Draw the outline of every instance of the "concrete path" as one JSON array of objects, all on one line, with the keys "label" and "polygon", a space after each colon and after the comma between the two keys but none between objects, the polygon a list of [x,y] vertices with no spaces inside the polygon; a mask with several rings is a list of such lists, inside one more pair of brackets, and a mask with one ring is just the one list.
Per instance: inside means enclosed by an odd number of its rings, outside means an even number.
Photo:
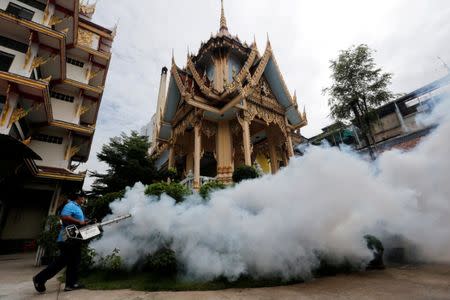
[{"label": "concrete path", "polygon": [[280,287],[249,289],[231,289],[219,291],[189,292],[142,292],[126,290],[104,291],[97,291],[83,290],[68,292],[62,292],[64,285],[58,283],[55,278],[47,282],[47,294],[37,294],[30,279],[39,269],[33,267],[34,255],[22,255],[0,256],[0,299],[77,299],[96,300],[105,299],[109,300],[124,299],[142,300],[147,299],[258,299],[266,300],[273,299],[412,299],[450,299],[450,265],[435,265],[407,266],[391,268],[381,271],[374,271],[323,278],[306,283]]}]

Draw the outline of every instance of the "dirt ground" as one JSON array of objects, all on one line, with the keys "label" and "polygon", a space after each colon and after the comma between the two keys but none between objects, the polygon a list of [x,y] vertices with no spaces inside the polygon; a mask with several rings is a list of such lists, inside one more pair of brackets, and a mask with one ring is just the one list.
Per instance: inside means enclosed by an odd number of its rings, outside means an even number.
[{"label": "dirt ground", "polygon": [[36,293],[31,282],[31,278],[39,269],[33,267],[33,255],[11,255],[9,256],[0,256],[0,299],[80,299],[95,300],[105,299],[109,300],[124,299],[210,299],[345,299],[450,299],[450,265],[408,265],[388,268],[381,271],[372,271],[317,279],[306,283],[277,287],[249,289],[231,289],[219,291],[189,292],[142,292],[126,290],[104,291],[97,291],[83,290],[68,292],[63,292],[63,286],[54,279],[47,282],[47,293],[41,295]]}]

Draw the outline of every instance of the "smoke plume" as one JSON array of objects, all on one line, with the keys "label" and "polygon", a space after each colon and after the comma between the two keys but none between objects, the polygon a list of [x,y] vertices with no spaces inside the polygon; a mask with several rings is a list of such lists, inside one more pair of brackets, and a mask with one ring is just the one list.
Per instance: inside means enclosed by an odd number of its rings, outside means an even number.
[{"label": "smoke plume", "polygon": [[[144,186],[139,183],[127,190],[125,197],[112,203],[111,208],[114,216],[131,213],[134,217],[106,230],[102,238],[90,245],[101,255],[110,254],[114,248],[120,249],[120,255],[129,266],[143,255],[154,252],[162,246],[169,245],[176,253],[188,276],[199,279],[211,279],[221,275],[233,280],[244,274],[255,276],[280,276],[287,279],[299,276],[307,278],[318,265],[317,253],[322,253],[338,262],[346,259],[356,264],[365,264],[373,257],[362,237],[368,233],[381,237],[394,234],[402,236],[416,246],[421,259],[438,262],[450,262],[450,186],[448,176],[450,172],[450,117],[450,101],[444,101],[435,110],[441,124],[412,151],[406,152],[394,150],[383,153],[375,162],[371,163],[352,152],[326,147],[311,147],[303,157],[292,159],[289,165],[274,175],[267,175],[255,180],[242,182],[234,187],[213,193],[209,202],[202,201],[198,195],[190,196],[185,202],[176,205],[174,200],[164,194],[160,200],[144,195]],[[437,120],[435,115],[424,121],[431,122]]]}]

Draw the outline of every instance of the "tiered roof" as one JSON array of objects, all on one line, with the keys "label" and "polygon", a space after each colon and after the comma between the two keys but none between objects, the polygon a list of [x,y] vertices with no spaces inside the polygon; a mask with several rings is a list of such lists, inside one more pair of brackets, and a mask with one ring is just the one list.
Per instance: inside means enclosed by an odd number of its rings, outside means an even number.
[{"label": "tiered roof", "polygon": [[[192,106],[204,109],[216,115],[224,115],[244,98],[251,97],[263,78],[267,82],[278,105],[284,112],[291,126],[297,129],[307,124],[306,113],[302,114],[298,112],[297,98],[295,94],[291,95],[286,85],[274,55],[269,38],[267,41],[266,48],[262,56],[259,52],[255,40],[250,46],[229,32],[222,1],[220,24],[219,30],[216,35],[212,35],[206,43],[202,43],[196,55],[188,54],[186,67],[181,68],[176,65],[174,57],[172,57],[172,65],[170,71],[170,80],[164,112],[158,138],[165,140],[169,140],[173,124],[177,112],[185,102]],[[232,52],[242,63],[241,69],[232,75],[232,82],[225,84],[224,89],[220,91],[216,90],[206,74],[206,69],[211,63],[211,56],[225,52]]]}]

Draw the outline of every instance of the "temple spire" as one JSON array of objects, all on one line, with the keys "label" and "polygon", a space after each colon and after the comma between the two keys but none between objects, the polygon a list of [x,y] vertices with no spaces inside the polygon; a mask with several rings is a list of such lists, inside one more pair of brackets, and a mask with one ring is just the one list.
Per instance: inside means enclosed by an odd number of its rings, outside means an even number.
[{"label": "temple spire", "polygon": [[228,29],[226,20],[225,15],[224,9],[223,0],[221,0],[221,10],[220,27],[220,32],[223,33],[228,33]]}]

